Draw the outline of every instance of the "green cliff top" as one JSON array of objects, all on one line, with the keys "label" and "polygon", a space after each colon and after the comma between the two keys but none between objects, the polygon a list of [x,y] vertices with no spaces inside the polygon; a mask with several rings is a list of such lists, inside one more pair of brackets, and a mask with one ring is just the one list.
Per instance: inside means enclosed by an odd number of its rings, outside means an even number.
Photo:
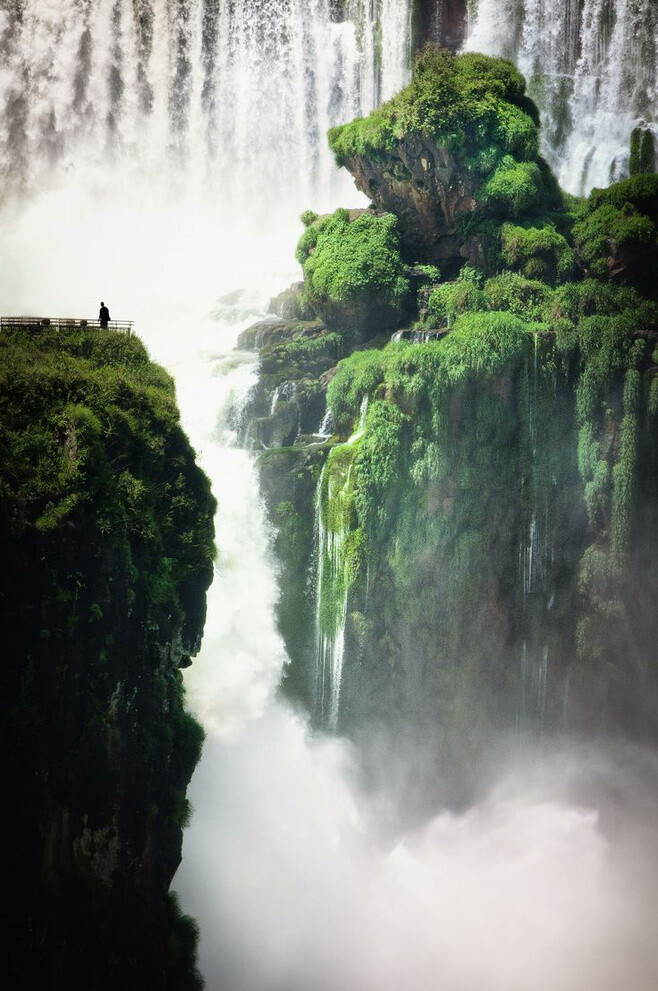
[{"label": "green cliff top", "polygon": [[353,155],[373,156],[394,150],[397,142],[408,134],[415,132],[449,149],[482,174],[490,172],[505,154],[521,161],[530,161],[538,157],[538,112],[533,102],[525,95],[525,79],[509,61],[473,53],[457,56],[443,49],[429,47],[417,58],[411,83],[392,99],[365,118],[361,118],[329,131],[329,142],[340,166]]}]

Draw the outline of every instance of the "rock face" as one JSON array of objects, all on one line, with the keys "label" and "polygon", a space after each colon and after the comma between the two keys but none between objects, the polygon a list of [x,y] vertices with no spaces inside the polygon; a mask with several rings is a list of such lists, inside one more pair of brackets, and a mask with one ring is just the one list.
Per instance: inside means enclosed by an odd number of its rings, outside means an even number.
[{"label": "rock face", "polygon": [[466,34],[467,22],[467,0],[416,0],[414,7],[414,43],[417,50],[421,49],[429,42],[438,43],[453,51],[457,51],[461,48]]},{"label": "rock face", "polygon": [[354,177],[357,188],[369,197],[376,209],[395,214],[398,218],[406,260],[412,263],[421,259],[437,264],[458,258],[476,263],[482,258],[474,238],[465,239],[458,226],[458,221],[472,214],[478,208],[475,197],[476,181],[466,174],[450,151],[419,135],[408,135],[400,140],[394,153],[377,159],[356,155],[346,157],[344,164]]},{"label": "rock face", "polygon": [[[324,442],[268,450],[261,455],[261,475],[286,576],[279,608],[282,632],[292,651],[288,680],[324,727],[376,742],[371,771],[375,775],[390,753],[422,748],[431,777],[411,787],[411,802],[442,787],[441,799],[457,805],[473,797],[478,769],[499,741],[567,732],[658,741],[657,580],[658,530],[658,272],[658,175],[639,175],[579,202],[563,199],[538,153],[536,121],[521,78],[507,62],[430,50],[420,59],[412,85],[368,118],[350,122],[329,135],[334,151],[379,211],[395,215],[409,290],[409,310],[395,328],[364,342],[357,326],[341,326],[335,358],[326,350],[333,328],[300,352],[294,342],[263,344],[260,391],[284,379],[313,379],[327,405]],[[344,238],[328,239],[318,251],[321,218],[308,216],[297,257],[305,266],[305,295],[317,263],[340,299]],[[376,249],[370,244],[361,293],[377,293]]]},{"label": "rock face", "polygon": [[44,332],[34,337],[5,331],[0,346],[1,467],[0,546],[3,562],[0,596],[5,625],[2,683],[4,700],[3,749],[10,756],[7,790],[12,806],[6,884],[12,916],[13,949],[9,963],[11,988],[145,987],[160,989],[200,986],[195,967],[196,924],[182,915],[168,889],[180,860],[182,832],[187,816],[186,787],[200,752],[204,732],[184,708],[181,669],[198,649],[205,616],[205,592],[212,575],[214,499],[179,423],[170,377],[150,361],[139,341],[110,332]]},{"label": "rock face", "polygon": [[253,325],[240,335],[238,347],[259,351],[259,379],[242,414],[242,439],[248,446],[258,450],[291,446],[299,436],[315,435],[319,430],[325,410],[325,387],[321,382],[321,375],[335,365],[339,358],[348,353],[353,334],[332,331],[319,321],[282,320],[270,318]]},{"label": "rock face", "polygon": [[376,210],[390,212],[397,217],[403,258],[410,263],[447,263],[454,272],[467,260],[489,271],[495,270],[498,230],[503,221],[539,215],[560,207],[562,200],[555,180],[539,153],[537,109],[525,93],[525,82],[510,63],[473,54],[459,56],[430,45],[417,58],[411,84],[369,116],[330,130],[329,139],[337,161],[353,174],[357,187],[370,198]]}]

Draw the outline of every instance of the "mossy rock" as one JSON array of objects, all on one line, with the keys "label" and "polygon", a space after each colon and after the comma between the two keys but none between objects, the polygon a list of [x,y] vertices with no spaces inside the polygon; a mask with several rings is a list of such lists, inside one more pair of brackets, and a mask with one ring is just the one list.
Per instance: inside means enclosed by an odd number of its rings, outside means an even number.
[{"label": "mossy rock", "polygon": [[482,289],[483,279],[482,273],[470,266],[464,266],[457,280],[439,285],[430,295],[427,304],[427,312],[424,324],[427,328],[448,328],[453,325],[457,316],[465,312],[485,311],[490,308],[486,296]]},{"label": "mossy rock", "polygon": [[590,196],[582,218],[574,227],[573,231],[578,260],[586,275],[604,279],[628,282],[639,287],[652,296],[656,296],[658,283],[658,174],[637,176],[616,184],[605,190],[594,190]]},{"label": "mossy rock", "polygon": [[238,335],[237,348],[244,350],[259,350],[268,346],[293,340],[303,334],[312,334],[319,333],[324,329],[322,323],[316,319],[302,320],[296,318],[268,317],[247,328]]},{"label": "mossy rock", "polygon": [[541,226],[504,224],[501,231],[501,243],[503,260],[509,267],[518,271],[527,279],[544,281],[551,286],[565,281],[574,274],[575,262],[574,253],[565,237],[559,233],[553,224],[545,224]]},{"label": "mossy rock", "polygon": [[279,317],[285,320],[311,321],[315,319],[315,314],[306,296],[303,282],[298,282],[293,284],[271,300],[269,306],[270,310]]},{"label": "mossy rock", "polygon": [[390,211],[398,217],[404,258],[410,262],[470,261],[490,269],[488,245],[483,245],[483,233],[465,227],[465,218],[520,219],[562,206],[563,199],[552,173],[539,154],[538,115],[535,106],[525,94],[525,80],[508,61],[471,53],[457,55],[429,45],[416,60],[412,81],[402,92],[364,119],[358,119],[329,132],[329,140],[337,160],[353,174],[358,188],[370,198],[377,209]]},{"label": "mossy rock", "polygon": [[631,178],[639,175],[652,173],[656,171],[656,147],[655,138],[652,130],[646,127],[638,126],[631,132],[629,169]]},{"label": "mossy rock", "polygon": [[247,442],[257,448],[274,449],[289,447],[294,443],[299,431],[300,416],[299,407],[296,402],[283,401],[278,403],[270,416],[254,419],[250,426]]},{"label": "mossy rock", "polygon": [[343,331],[352,331],[360,335],[398,326],[406,311],[410,296],[410,288],[401,257],[396,218],[390,214],[380,216],[364,211],[354,211],[351,216],[347,210],[340,209],[331,215],[311,220],[300,241],[297,250],[297,258],[303,267],[306,298],[328,326]]}]

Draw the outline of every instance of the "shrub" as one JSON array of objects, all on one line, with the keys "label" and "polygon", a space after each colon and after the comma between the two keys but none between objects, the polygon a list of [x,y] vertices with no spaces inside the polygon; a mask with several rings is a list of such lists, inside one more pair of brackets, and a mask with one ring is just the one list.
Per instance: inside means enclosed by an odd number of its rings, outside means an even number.
[{"label": "shrub", "polygon": [[536,162],[518,162],[510,156],[505,156],[480,189],[479,198],[486,208],[487,212],[496,216],[518,218],[526,214],[537,212],[544,202],[544,187],[541,172]]},{"label": "shrub", "polygon": [[559,233],[551,223],[538,227],[524,225],[520,226],[504,224],[501,233],[502,257],[506,264],[520,271],[522,275],[529,279],[537,279],[553,285],[566,279],[572,274],[574,263],[573,252],[563,235]]},{"label": "shrub", "polygon": [[428,302],[426,322],[428,326],[439,327],[451,327],[458,315],[466,312],[481,311],[489,309],[489,304],[486,296],[481,287],[482,277],[479,271],[470,266],[464,266],[461,271],[456,281],[442,284],[431,293]]},{"label": "shrub", "polygon": [[537,321],[544,319],[546,307],[552,297],[552,291],[541,281],[527,279],[517,273],[506,271],[490,279],[485,283],[484,292],[488,304],[488,308],[492,310],[507,311],[526,320]]},{"label": "shrub", "polygon": [[[304,232],[298,246],[297,257],[303,266],[306,291],[311,300],[328,322],[336,322],[332,317],[332,310],[326,303],[365,304],[378,314],[384,325],[400,318],[406,305],[409,294],[409,284],[401,257],[396,219],[391,213],[379,217],[365,212],[351,222],[347,210],[338,210],[333,214],[315,221]],[[344,308],[339,309],[338,319],[358,325],[369,322],[369,314]]]}]

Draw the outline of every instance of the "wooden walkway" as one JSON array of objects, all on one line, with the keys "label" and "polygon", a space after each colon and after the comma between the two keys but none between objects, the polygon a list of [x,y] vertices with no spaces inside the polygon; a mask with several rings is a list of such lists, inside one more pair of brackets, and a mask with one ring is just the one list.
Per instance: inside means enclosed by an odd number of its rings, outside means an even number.
[{"label": "wooden walkway", "polygon": [[[11,329],[24,329],[30,331],[37,331],[45,329],[66,330],[76,329],[93,330],[100,329],[100,323],[98,319],[59,318],[26,316],[14,317],[2,316],[0,320],[0,330]],[[131,335],[134,321],[119,321],[111,320],[108,325],[108,329]]]}]

